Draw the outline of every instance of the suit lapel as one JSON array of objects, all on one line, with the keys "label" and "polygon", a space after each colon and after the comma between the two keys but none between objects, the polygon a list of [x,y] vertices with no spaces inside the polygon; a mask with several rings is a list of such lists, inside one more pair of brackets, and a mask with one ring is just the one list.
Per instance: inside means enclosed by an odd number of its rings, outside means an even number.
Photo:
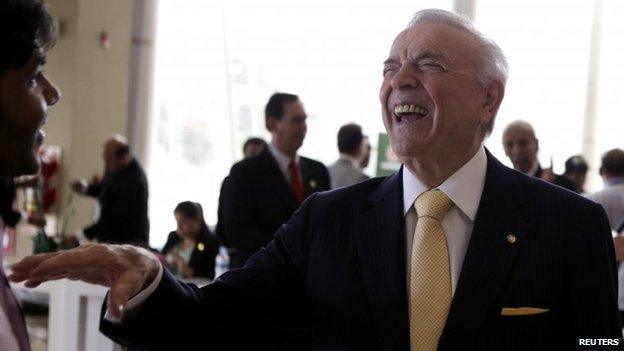
[{"label": "suit lapel", "polygon": [[456,290],[449,313],[446,326],[439,343],[439,349],[452,349],[460,345],[468,346],[488,315],[495,312],[496,303],[513,265],[517,253],[525,238],[527,224],[517,211],[525,199],[513,172],[505,167],[488,152],[488,164],[485,183],[467,252],[464,261]]},{"label": "suit lapel", "polygon": [[401,171],[386,179],[364,207],[354,219],[353,225],[357,251],[364,283],[369,300],[372,314],[371,322],[379,333],[378,338],[383,350],[403,350],[409,347],[406,343],[409,339],[408,328],[405,258],[404,220],[403,216]]},{"label": "suit lapel", "polygon": [[271,187],[275,192],[276,196],[280,198],[286,205],[293,208],[297,208],[298,205],[291,188],[290,185],[284,176],[279,167],[277,162],[271,154],[267,147],[259,157],[262,159],[267,170],[268,178],[275,185]]},{"label": "suit lapel", "polygon": [[304,158],[300,156],[300,160],[299,164],[302,176],[302,180],[304,188],[304,197],[307,197],[318,190],[319,180],[315,179],[315,175],[313,174],[308,161]]}]

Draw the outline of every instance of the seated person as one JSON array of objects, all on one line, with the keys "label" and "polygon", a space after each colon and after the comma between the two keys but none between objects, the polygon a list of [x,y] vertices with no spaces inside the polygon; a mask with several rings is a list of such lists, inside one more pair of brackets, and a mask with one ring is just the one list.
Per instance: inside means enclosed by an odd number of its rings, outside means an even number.
[{"label": "seated person", "polygon": [[179,277],[184,278],[195,278],[199,277],[204,278],[213,279],[215,274],[215,258],[218,254],[220,245],[219,241],[210,231],[205,222],[201,205],[195,202],[186,201],[178,204],[174,211],[175,218],[177,223],[177,230],[170,233],[161,254],[166,255],[166,260],[169,265],[170,270]]}]

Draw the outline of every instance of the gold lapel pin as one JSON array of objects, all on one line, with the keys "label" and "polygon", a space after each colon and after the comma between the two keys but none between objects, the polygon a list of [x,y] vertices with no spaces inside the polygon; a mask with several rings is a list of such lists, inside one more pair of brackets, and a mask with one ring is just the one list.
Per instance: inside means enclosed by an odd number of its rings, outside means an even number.
[{"label": "gold lapel pin", "polygon": [[515,240],[517,240],[515,235],[511,234],[510,234],[506,237],[508,242],[508,243],[513,244],[517,241]]},{"label": "gold lapel pin", "polygon": [[197,249],[200,251],[204,251],[205,247],[203,243],[198,243],[197,245]]},{"label": "gold lapel pin", "polygon": [[309,183],[310,187],[314,189],[315,188],[317,187],[317,183],[313,180],[312,179]]}]

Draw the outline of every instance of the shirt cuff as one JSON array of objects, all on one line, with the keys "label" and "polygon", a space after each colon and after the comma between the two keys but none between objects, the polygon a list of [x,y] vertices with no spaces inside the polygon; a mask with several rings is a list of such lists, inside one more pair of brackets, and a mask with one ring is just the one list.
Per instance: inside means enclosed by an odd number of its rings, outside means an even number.
[{"label": "shirt cuff", "polygon": [[[163,268],[161,263],[156,277],[146,288],[141,291],[136,295],[129,300],[123,309],[123,313],[124,317],[132,316],[138,312],[144,303],[153,293],[161,282],[163,275]],[[104,318],[108,321],[115,324],[121,324],[122,320],[110,316],[108,308],[107,308],[105,313]],[[105,302],[108,306],[108,296]]]},{"label": "shirt cuff", "polygon": [[81,246],[86,244],[89,243],[89,239],[85,236],[84,232],[82,229],[77,231],[74,234],[76,238]]}]

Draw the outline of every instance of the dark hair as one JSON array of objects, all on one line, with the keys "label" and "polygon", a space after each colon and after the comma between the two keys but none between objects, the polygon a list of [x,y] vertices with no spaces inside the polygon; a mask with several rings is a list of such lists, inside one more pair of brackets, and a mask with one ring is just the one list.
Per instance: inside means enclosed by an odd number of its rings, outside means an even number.
[{"label": "dark hair", "polygon": [[361,144],[364,137],[362,133],[362,129],[359,125],[351,123],[342,126],[339,130],[337,136],[337,142],[338,148],[340,153],[345,153],[350,154],[357,151],[360,147]]},{"label": "dark hair", "polygon": [[178,204],[174,210],[174,214],[178,213],[186,217],[196,220],[200,220],[200,232],[199,237],[206,235],[210,233],[209,229],[205,221],[203,213],[203,209],[200,203],[189,201],[185,201]]},{"label": "dark hair", "polygon": [[588,166],[587,163],[583,157],[579,155],[574,155],[576,156],[572,156],[565,161],[565,169],[564,174],[579,173],[585,174],[588,170]]},{"label": "dark hair", "polygon": [[265,147],[267,146],[267,145],[266,141],[261,138],[257,137],[250,137],[252,138],[248,138],[243,145],[243,153],[245,153],[247,147],[252,144],[261,145]]},{"label": "dark hair", "polygon": [[48,8],[41,0],[3,0],[0,9],[0,74],[9,69],[15,69],[24,66],[33,54],[37,54],[38,49],[48,50],[55,44],[57,35],[55,25]]},{"label": "dark hair", "polygon": [[604,154],[602,158],[600,171],[614,177],[624,177],[624,151],[620,149],[612,149]]},{"label": "dark hair", "polygon": [[299,101],[299,97],[297,95],[285,93],[274,93],[270,98],[265,108],[265,120],[266,128],[269,129],[268,124],[268,118],[275,118],[281,120],[284,114],[284,105],[289,102],[294,102]]},{"label": "dark hair", "polygon": [[127,156],[130,152],[130,146],[128,145],[120,145],[115,149],[114,153],[116,157],[117,158],[121,158]]}]

